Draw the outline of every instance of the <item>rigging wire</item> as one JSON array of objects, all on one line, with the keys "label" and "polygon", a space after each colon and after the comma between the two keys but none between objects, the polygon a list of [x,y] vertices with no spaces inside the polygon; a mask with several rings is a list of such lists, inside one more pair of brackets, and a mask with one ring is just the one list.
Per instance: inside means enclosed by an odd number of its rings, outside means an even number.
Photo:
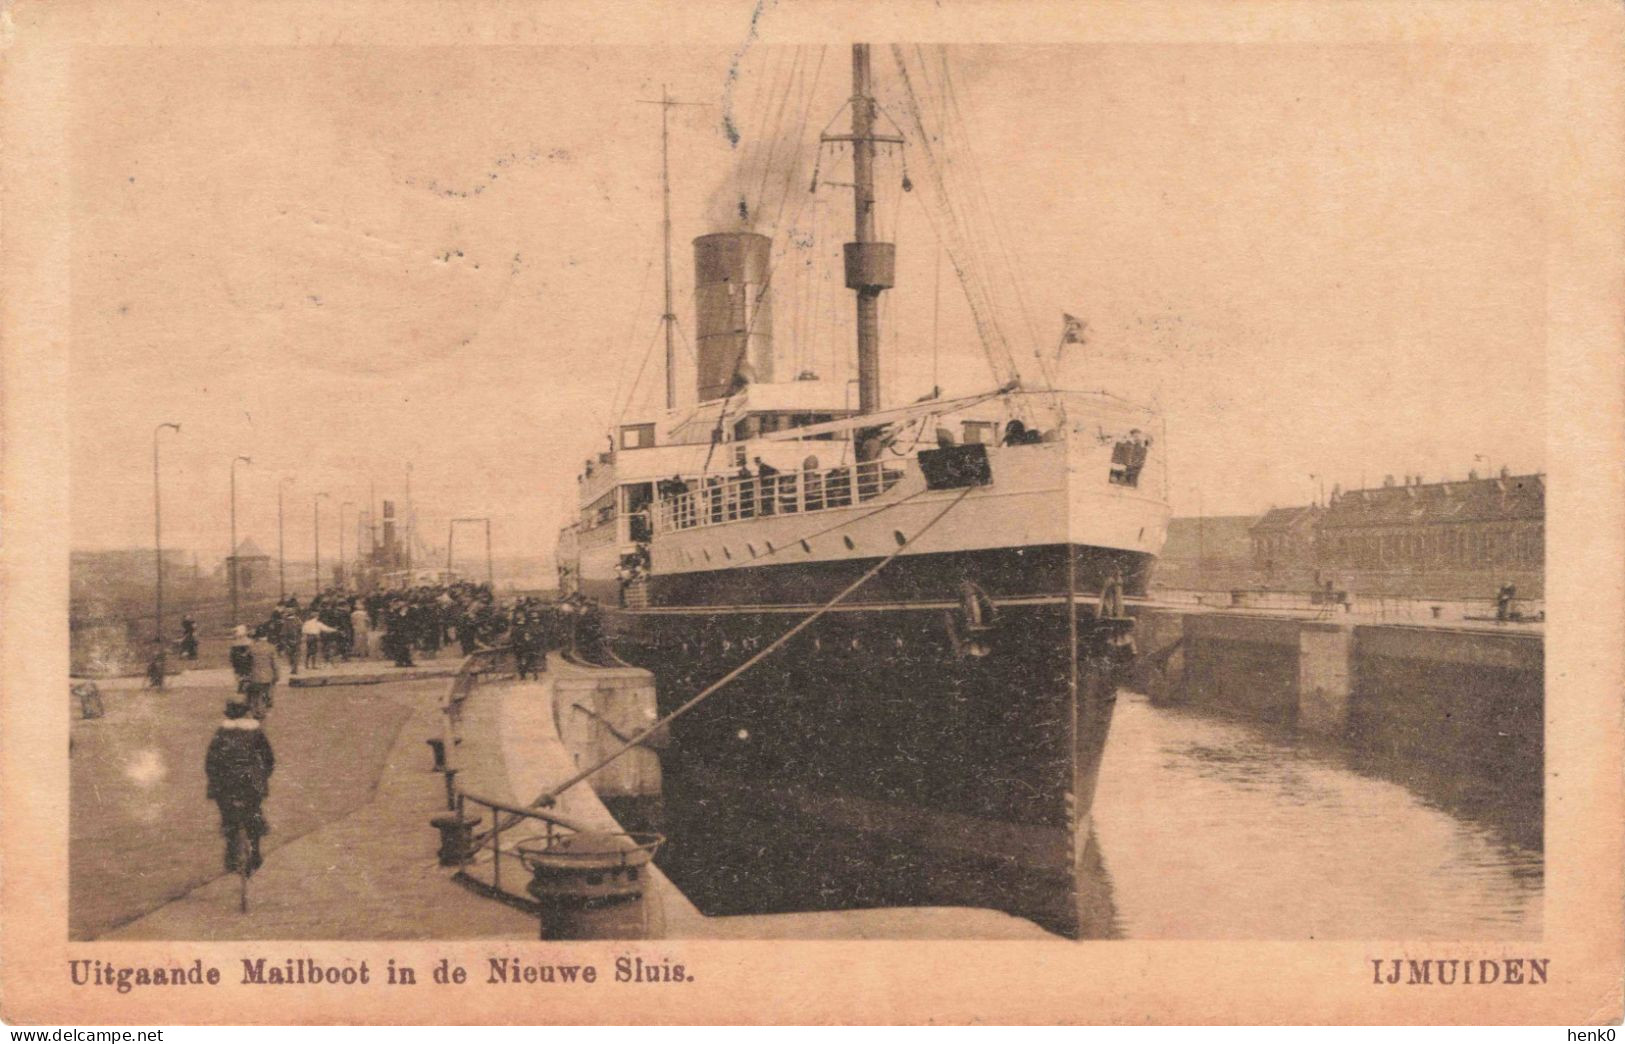
[{"label": "rigging wire", "polygon": [[641,314],[654,261],[650,259],[646,265],[634,309],[628,313],[624,335],[612,344],[619,345],[616,387],[608,401],[609,413],[605,414],[601,406],[596,412],[599,429],[608,428],[612,420],[618,420],[619,416],[615,411],[615,404],[619,402],[631,356],[631,350],[637,319]]},{"label": "rigging wire", "polygon": [[[944,245],[959,277],[996,379],[1000,384],[1008,379],[1007,353],[990,301],[984,298],[984,289],[973,275],[971,264],[976,245],[965,226],[965,221],[955,206],[957,194],[950,190],[947,181],[952,172],[945,152],[939,159],[939,150],[932,146],[933,139],[946,146],[941,127],[938,135],[932,135],[925,127],[922,111],[900,48],[894,48],[894,55],[906,93],[907,111],[916,124],[926,158],[935,200],[942,213],[943,222],[938,222],[926,211],[940,242]],[[929,89],[928,71],[922,63],[920,68],[921,82]]]},{"label": "rigging wire", "polygon": [[927,161],[926,167],[935,200],[942,211],[941,222],[925,207],[926,215],[960,282],[996,383],[1003,385],[1019,379],[1019,372],[997,325],[996,317],[981,285],[967,268],[973,248],[970,237],[961,229],[963,222],[954,209],[953,198],[946,183],[946,168],[932,144],[933,137],[926,128],[918,94],[914,88],[901,47],[893,44],[892,50],[905,94],[906,115],[912,122]]},{"label": "rigging wire", "polygon": [[939,376],[941,285],[941,270],[942,250],[940,244],[935,252],[933,296],[932,353],[932,394],[940,397],[941,391]]},{"label": "rigging wire", "polygon": [[[1026,325],[1032,352],[1040,367],[1041,374],[1050,390],[1054,390],[1055,382],[1042,354],[1040,340],[1018,276],[1012,250],[1009,245],[1009,232],[999,210],[992,205],[977,150],[968,148],[969,164],[975,188],[982,201],[991,226],[992,239],[1004,263],[1003,272],[1014,291],[1017,304]],[[959,91],[955,85],[946,47],[939,47],[939,56],[942,67],[946,102],[950,104],[965,137],[969,137],[969,126],[959,102]]]},{"label": "rigging wire", "polygon": [[615,417],[617,425],[625,420],[626,415],[632,408],[635,394],[647,369],[648,363],[653,354],[653,349],[658,340],[665,325],[663,315],[656,325],[648,345],[645,350],[637,375],[627,392],[627,400]]}]

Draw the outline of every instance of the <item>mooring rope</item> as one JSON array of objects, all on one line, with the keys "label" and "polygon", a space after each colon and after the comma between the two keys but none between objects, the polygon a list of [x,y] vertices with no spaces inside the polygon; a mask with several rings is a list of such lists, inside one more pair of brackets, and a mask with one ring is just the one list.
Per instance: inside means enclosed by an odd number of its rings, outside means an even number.
[{"label": "mooring rope", "polygon": [[594,764],[548,790],[531,803],[531,807],[548,807],[563,793],[594,775],[691,710],[781,648],[797,635],[862,587],[963,501],[975,487],[967,487],[924,525],[891,552],[830,600],[803,619],[759,652],[662,718],[625,741],[621,746]]}]

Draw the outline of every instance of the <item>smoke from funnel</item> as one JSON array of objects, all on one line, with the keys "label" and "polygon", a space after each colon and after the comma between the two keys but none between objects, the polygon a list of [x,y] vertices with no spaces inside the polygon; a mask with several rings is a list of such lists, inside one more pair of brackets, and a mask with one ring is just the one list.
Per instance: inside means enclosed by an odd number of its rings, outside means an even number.
[{"label": "smoke from funnel", "polygon": [[754,79],[764,86],[750,111],[724,112],[722,128],[735,160],[730,169],[708,195],[703,212],[708,232],[754,231],[771,235],[781,231],[780,224],[792,220],[799,206],[794,196],[806,190],[814,146],[807,139],[806,115],[814,97],[816,62],[810,50],[759,49],[754,53],[761,56],[755,68],[744,70],[729,83],[731,88]]}]

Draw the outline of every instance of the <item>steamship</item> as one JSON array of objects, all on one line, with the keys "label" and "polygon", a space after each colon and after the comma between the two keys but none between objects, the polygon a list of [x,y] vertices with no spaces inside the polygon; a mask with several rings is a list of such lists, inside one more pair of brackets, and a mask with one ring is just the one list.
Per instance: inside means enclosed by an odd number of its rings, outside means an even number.
[{"label": "steamship", "polygon": [[773,238],[749,231],[718,231],[693,239],[698,400],[679,407],[671,384],[670,217],[667,203],[667,409],[624,419],[579,477],[579,517],[559,534],[560,587],[603,606],[605,657],[651,670],[665,716],[753,657],[760,661],[672,721],[663,754],[665,870],[709,914],[904,905],[995,907],[1069,936],[1095,934],[1087,920],[1089,813],[1121,668],[1132,655],[1132,625],[1122,599],[1144,593],[1169,520],[1160,418],[1152,409],[1103,392],[1028,387],[1011,376],[981,394],[881,405],[879,298],[894,285],[895,245],[876,238],[874,168],[877,149],[902,147],[904,135],[878,129],[867,44],[852,47],[851,133],[833,136],[852,151],[853,237],[844,247],[844,284],[856,295],[857,404],[848,402],[846,384],[781,371],[773,346]]}]

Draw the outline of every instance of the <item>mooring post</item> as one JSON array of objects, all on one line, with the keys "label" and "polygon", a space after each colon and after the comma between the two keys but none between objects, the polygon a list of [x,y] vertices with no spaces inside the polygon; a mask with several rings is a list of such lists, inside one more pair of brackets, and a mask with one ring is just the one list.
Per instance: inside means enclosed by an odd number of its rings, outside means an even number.
[{"label": "mooring post", "polygon": [[473,843],[473,831],[480,821],[480,816],[466,817],[462,811],[453,811],[433,817],[430,822],[441,834],[438,861],[441,866],[464,866],[470,860]]},{"label": "mooring post", "polygon": [[444,777],[448,812],[454,812],[457,808],[457,794],[455,784],[455,779],[458,773],[458,769],[447,766],[444,770]]},{"label": "mooring post", "polygon": [[591,832],[551,838],[541,848],[520,845],[520,857],[530,867],[533,876],[526,889],[539,905],[539,938],[547,940],[636,939],[660,938],[664,933],[664,915],[657,895],[649,892],[649,866],[664,838],[656,834],[619,834]]}]

